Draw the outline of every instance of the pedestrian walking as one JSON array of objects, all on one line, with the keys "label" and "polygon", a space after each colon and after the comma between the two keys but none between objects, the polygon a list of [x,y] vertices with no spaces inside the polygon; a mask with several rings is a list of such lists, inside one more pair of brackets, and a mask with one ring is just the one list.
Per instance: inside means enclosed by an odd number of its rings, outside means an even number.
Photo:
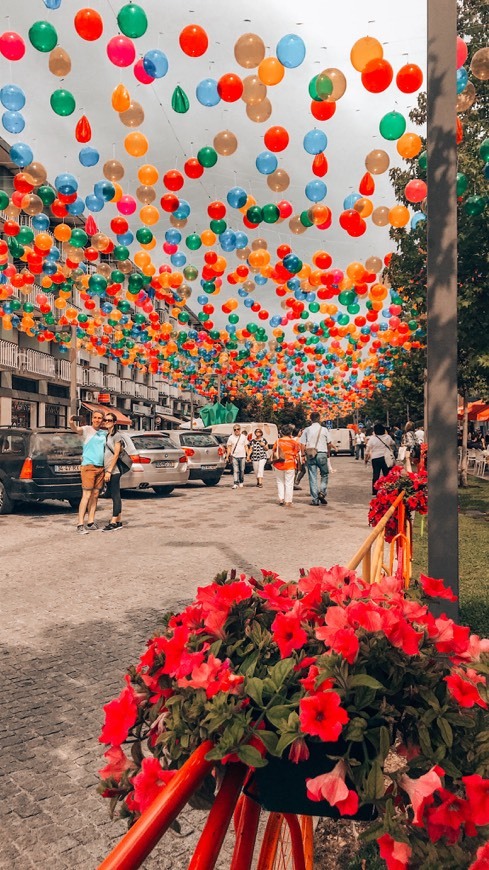
[{"label": "pedestrian walking", "polygon": [[227,459],[232,459],[233,481],[233,489],[242,488],[244,484],[244,475],[248,443],[247,439],[247,435],[241,432],[241,428],[240,424],[233,424],[233,434],[228,438],[227,445]]},{"label": "pedestrian walking", "polygon": [[408,472],[411,472],[417,469],[421,453],[420,444],[416,436],[414,422],[409,421],[405,424],[402,445],[405,449],[405,467]]},{"label": "pedestrian walking", "polygon": [[247,459],[252,462],[254,471],[256,478],[256,486],[260,488],[263,487],[263,481],[264,471],[268,454],[268,445],[266,440],[263,435],[263,431],[258,427],[254,432],[251,439],[248,444],[247,453]]},{"label": "pedestrian walking", "polygon": [[[80,470],[81,474],[82,494],[78,512],[78,523],[76,528],[77,534],[86,534],[90,531],[98,530],[98,527],[94,521],[99,494],[104,482],[104,456],[107,433],[103,426],[104,416],[102,412],[96,411],[92,414],[91,425],[79,426],[75,416],[70,417],[69,424],[70,429],[80,435],[83,440],[82,457]],[[87,524],[85,528],[85,518],[87,514]]]},{"label": "pedestrian walking", "polygon": [[355,458],[357,461],[361,459],[363,462],[365,451],[366,443],[366,439],[365,434],[363,430],[359,430],[355,436]]},{"label": "pedestrian walking", "polygon": [[112,517],[110,521],[102,530],[103,532],[114,531],[122,528],[122,507],[120,486],[121,478],[121,470],[119,464],[119,458],[124,442],[116,424],[116,418],[110,411],[105,417],[107,436],[104,455],[105,478],[107,496],[112,499]]},{"label": "pedestrian walking", "polygon": [[394,450],[395,446],[393,439],[388,435],[384,426],[380,423],[376,423],[373,428],[373,433],[367,441],[365,459],[365,463],[372,462],[372,494],[376,495],[375,484],[380,477],[387,475],[395,460]]},{"label": "pedestrian walking", "polygon": [[[327,492],[329,476],[328,459],[330,452],[331,440],[328,429],[320,425],[320,416],[318,412],[312,412],[310,420],[310,425],[304,429],[300,441],[305,453],[311,499],[311,505],[327,504]],[[318,472],[320,477],[320,483],[318,486]]]},{"label": "pedestrian walking", "polygon": [[296,458],[300,451],[300,446],[292,436],[292,427],[287,424],[282,427],[281,434],[273,446],[273,467],[276,478],[279,504],[288,507],[292,507],[294,487],[294,481],[296,466]]}]

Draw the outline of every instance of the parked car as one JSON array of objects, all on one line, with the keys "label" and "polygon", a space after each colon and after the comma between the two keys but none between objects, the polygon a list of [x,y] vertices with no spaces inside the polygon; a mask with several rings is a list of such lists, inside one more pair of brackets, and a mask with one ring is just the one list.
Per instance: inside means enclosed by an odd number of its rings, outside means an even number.
[{"label": "parked car", "polygon": [[329,432],[331,439],[331,451],[333,455],[348,454],[353,456],[355,451],[354,440],[354,432],[350,429],[346,428],[330,429]]},{"label": "parked car", "polygon": [[81,497],[81,485],[80,468],[82,449],[82,441],[78,435],[69,430],[57,429],[27,429],[3,426],[0,430],[0,514],[10,513],[18,502],[40,502],[46,499],[67,500],[72,507],[77,507]]},{"label": "parked car", "polygon": [[158,496],[168,496],[176,486],[185,485],[189,478],[189,466],[188,459],[184,451],[171,440],[167,432],[155,431],[119,430],[125,445],[126,451],[132,459],[132,467],[121,479],[121,490],[134,489],[152,489]]},{"label": "parked car", "polygon": [[174,442],[184,450],[187,456],[189,465],[189,480],[202,480],[206,486],[214,486],[218,484],[224,471],[226,463],[226,451],[225,446],[221,445],[212,434],[200,431],[176,430],[171,430],[168,434]]}]

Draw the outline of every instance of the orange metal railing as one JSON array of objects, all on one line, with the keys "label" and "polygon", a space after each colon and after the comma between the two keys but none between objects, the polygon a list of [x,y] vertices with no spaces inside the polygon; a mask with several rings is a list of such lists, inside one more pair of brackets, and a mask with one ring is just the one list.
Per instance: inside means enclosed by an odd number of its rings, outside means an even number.
[{"label": "orange metal railing", "polygon": [[[386,513],[368,536],[360,548],[346,566],[351,570],[356,570],[361,563],[362,578],[369,583],[378,582],[382,574],[402,576],[406,587],[410,585],[411,577],[412,547],[412,530],[410,521],[407,519],[403,491],[399,495]],[[396,513],[397,533],[390,543],[388,562],[385,561],[385,530],[389,521]]]}]

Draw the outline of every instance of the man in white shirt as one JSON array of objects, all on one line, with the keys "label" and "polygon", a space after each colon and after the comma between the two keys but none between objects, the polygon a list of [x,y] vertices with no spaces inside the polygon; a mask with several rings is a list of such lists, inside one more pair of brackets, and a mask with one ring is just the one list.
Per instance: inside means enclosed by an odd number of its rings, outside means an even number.
[{"label": "man in white shirt", "polygon": [[425,441],[425,433],[423,428],[421,424],[415,431],[415,436],[417,441],[419,445],[423,444]]},{"label": "man in white shirt", "polygon": [[361,456],[362,461],[363,460],[365,451],[366,440],[364,430],[359,430],[355,436],[355,459],[359,460]]},{"label": "man in white shirt", "polygon": [[247,449],[248,445],[247,436],[241,432],[241,425],[236,422],[233,426],[233,434],[228,438],[227,445],[227,459],[232,458],[233,478],[233,489],[243,487],[245,466]]},{"label": "man in white shirt", "polygon": [[[303,432],[300,439],[306,458],[310,492],[312,505],[328,504],[326,499],[329,475],[328,464],[328,458],[330,451],[331,438],[327,429],[321,426],[319,413],[313,412],[311,416],[311,424]],[[320,484],[318,488],[318,470],[320,475]]]}]

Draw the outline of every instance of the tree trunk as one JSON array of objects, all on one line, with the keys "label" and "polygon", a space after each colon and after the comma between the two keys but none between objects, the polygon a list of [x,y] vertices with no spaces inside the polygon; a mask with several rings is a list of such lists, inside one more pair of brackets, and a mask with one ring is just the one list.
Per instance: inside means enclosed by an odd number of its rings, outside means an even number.
[{"label": "tree trunk", "polygon": [[463,419],[462,442],[462,447],[459,477],[459,485],[462,487],[466,487],[468,483],[467,474],[468,474],[467,455],[468,429],[468,401],[467,390],[464,388],[463,395]]}]

